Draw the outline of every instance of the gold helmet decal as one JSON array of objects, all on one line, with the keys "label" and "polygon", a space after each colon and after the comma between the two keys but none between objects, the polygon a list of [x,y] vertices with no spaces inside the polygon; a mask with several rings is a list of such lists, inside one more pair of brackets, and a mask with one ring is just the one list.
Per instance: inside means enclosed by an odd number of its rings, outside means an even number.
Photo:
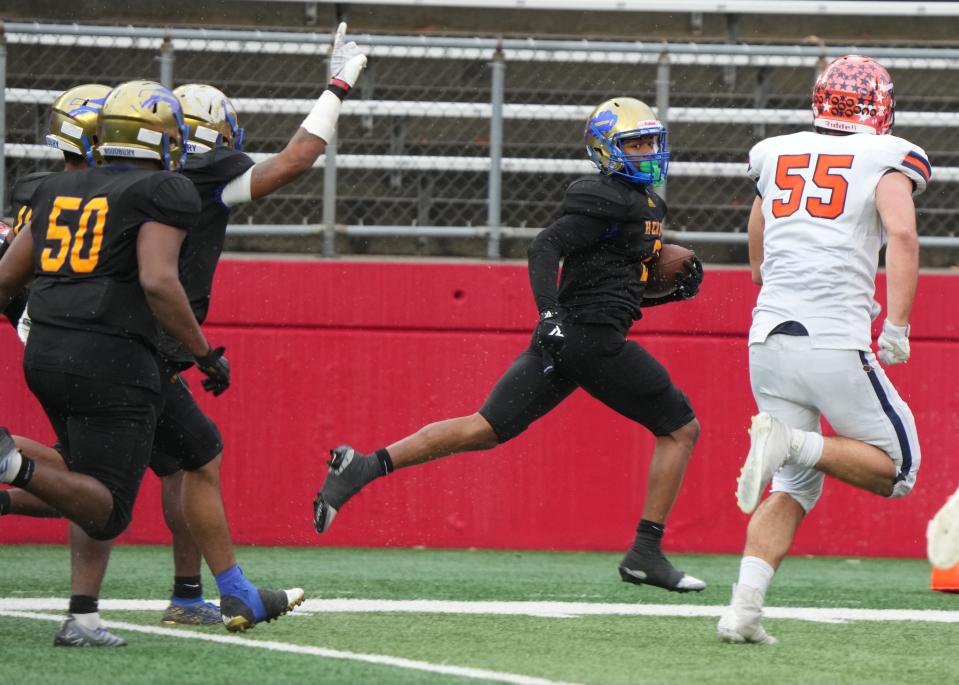
[{"label": "gold helmet decal", "polygon": [[[588,156],[602,173],[622,176],[633,182],[644,184],[659,184],[665,181],[669,158],[666,130],[653,111],[647,104],[634,98],[618,97],[606,101],[597,106],[587,119],[584,136]],[[638,154],[628,155],[623,152],[622,145],[623,140],[642,137],[654,137],[654,151],[650,154]]]},{"label": "gold helmet decal", "polygon": [[100,113],[98,129],[99,153],[104,157],[151,159],[160,161],[164,169],[175,170],[180,167],[185,151],[184,145],[187,132],[180,103],[172,92],[158,83],[150,81],[131,81],[115,87],[108,96]]},{"label": "gold helmet decal", "polygon": [[244,130],[239,127],[236,109],[227,97],[217,88],[204,84],[188,84],[177,87],[173,92],[183,107],[184,119],[189,129],[189,133],[186,148],[188,153],[202,153],[217,147],[228,147],[241,150]]},{"label": "gold helmet decal", "polygon": [[66,152],[84,157],[90,166],[95,166],[100,160],[95,151],[97,123],[101,109],[110,90],[108,86],[100,84],[83,84],[65,91],[53,102],[45,140],[46,144]]}]

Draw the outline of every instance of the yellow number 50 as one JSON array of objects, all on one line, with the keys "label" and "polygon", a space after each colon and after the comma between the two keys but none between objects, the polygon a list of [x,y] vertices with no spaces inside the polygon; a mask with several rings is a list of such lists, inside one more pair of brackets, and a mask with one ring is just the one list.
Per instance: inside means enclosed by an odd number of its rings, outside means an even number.
[{"label": "yellow number 50", "polygon": [[[46,237],[48,241],[60,243],[54,247],[45,247],[41,254],[41,269],[45,272],[55,272],[61,270],[69,254],[71,270],[76,273],[91,273],[98,263],[103,237],[103,232],[109,207],[106,197],[96,197],[85,203],[76,231],[72,232],[70,226],[56,223],[62,211],[76,211],[80,209],[82,198],[67,196],[57,196],[53,203],[48,222]],[[92,232],[92,241],[87,258],[81,256],[91,217],[95,213],[96,217]]]}]

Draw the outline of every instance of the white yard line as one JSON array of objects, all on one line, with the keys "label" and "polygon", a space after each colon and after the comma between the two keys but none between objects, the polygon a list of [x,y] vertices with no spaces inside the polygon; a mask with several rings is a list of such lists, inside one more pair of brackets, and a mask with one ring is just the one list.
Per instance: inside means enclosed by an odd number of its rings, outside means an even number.
[{"label": "white yard line", "polygon": [[[550,618],[570,618],[601,615],[667,617],[718,617],[724,607],[717,605],[560,602],[403,600],[343,599],[309,599],[291,615],[314,613],[415,613],[530,616]],[[770,619],[789,619],[830,623],[840,623],[850,621],[908,621],[942,623],[959,623],[959,611],[890,609],[783,607],[766,607],[763,612]],[[0,611],[64,611],[67,607],[67,600],[62,598],[0,598]],[[168,600],[133,600],[101,599],[99,606],[103,611],[163,611]]]},{"label": "white yard line", "polygon": [[[359,662],[459,677],[520,685],[576,685],[571,683],[489,670],[445,665],[375,654],[366,654],[272,641],[250,639],[234,635],[219,633],[207,633],[141,625],[114,621],[104,621],[107,627],[124,631],[209,642],[251,648]],[[0,616],[60,622],[64,616],[23,611],[0,610]]]}]

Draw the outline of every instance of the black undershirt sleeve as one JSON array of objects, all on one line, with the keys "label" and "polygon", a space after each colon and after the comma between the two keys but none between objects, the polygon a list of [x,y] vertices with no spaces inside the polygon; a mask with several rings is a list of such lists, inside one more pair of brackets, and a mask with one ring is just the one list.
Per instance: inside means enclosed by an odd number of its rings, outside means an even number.
[{"label": "black undershirt sleeve", "polygon": [[537,311],[554,310],[558,307],[558,278],[560,261],[565,256],[596,243],[606,234],[610,227],[610,221],[581,215],[565,214],[555,222],[540,232],[533,241],[528,250],[528,263],[530,283],[537,306]]}]

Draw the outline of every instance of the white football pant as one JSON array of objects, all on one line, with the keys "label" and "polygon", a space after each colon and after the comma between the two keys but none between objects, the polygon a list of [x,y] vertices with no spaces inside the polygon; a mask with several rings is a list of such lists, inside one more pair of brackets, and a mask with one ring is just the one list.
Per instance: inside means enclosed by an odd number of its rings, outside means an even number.
[{"label": "white football pant", "polygon": [[[837,435],[865,442],[884,451],[895,463],[899,474],[891,497],[907,495],[914,486],[921,459],[917,431],[912,413],[889,380],[871,351],[814,349],[809,337],[777,334],[749,347],[751,385],[758,408],[783,421],[792,428],[821,433],[821,416],[825,417]],[[821,495],[824,474],[816,470],[787,464],[772,479],[772,492],[786,492],[799,502],[808,513]]]}]

